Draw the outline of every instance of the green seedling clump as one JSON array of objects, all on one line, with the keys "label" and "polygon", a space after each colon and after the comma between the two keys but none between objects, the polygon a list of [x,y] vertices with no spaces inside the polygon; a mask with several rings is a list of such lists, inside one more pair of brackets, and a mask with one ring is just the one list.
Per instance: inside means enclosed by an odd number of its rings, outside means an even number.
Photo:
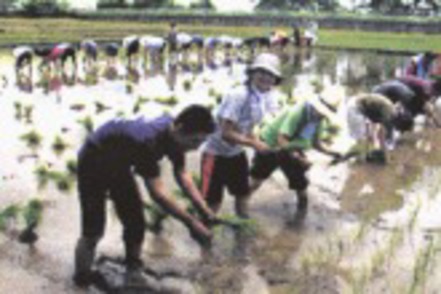
[{"label": "green seedling clump", "polygon": [[15,204],[11,204],[1,211],[0,212],[0,230],[3,231],[7,228],[7,225],[8,221],[16,219],[20,211],[20,207],[19,206]]},{"label": "green seedling clump", "polygon": [[52,148],[54,152],[58,155],[62,154],[66,149],[68,146],[68,145],[61,137],[57,136],[56,137],[52,145]]},{"label": "green seedling clump", "polygon": [[35,149],[41,146],[42,138],[42,137],[37,131],[33,130],[20,136],[20,139],[26,142],[26,145],[30,148]]}]

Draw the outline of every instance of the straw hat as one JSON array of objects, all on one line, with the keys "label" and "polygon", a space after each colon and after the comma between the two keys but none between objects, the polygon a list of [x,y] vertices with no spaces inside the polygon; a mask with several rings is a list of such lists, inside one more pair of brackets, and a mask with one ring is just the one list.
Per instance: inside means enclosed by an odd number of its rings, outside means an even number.
[{"label": "straw hat", "polygon": [[334,124],[339,124],[339,119],[337,115],[338,108],[340,103],[344,97],[344,89],[340,86],[328,86],[318,95],[313,95],[308,98],[308,102],[311,103],[318,112],[327,118]]},{"label": "straw hat", "polygon": [[274,75],[277,79],[277,84],[278,84],[282,81],[281,68],[280,60],[276,55],[269,53],[261,53],[256,57],[254,61],[251,65],[248,70],[248,74],[252,73],[253,72],[258,69],[261,69],[269,72]]}]

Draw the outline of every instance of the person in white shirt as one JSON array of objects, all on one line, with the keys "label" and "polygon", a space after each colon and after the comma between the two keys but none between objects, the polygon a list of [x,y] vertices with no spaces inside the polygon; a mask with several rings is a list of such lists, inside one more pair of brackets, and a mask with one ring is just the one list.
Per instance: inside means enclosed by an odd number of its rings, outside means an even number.
[{"label": "person in white shirt", "polygon": [[248,200],[250,195],[249,172],[249,164],[243,146],[251,147],[255,150],[263,151],[269,147],[253,134],[253,130],[263,119],[265,114],[276,111],[276,103],[273,93],[273,88],[282,81],[279,58],[275,54],[263,53],[258,55],[247,71],[248,79],[245,84],[234,88],[225,95],[217,111],[218,130],[208,138],[203,148],[203,156],[201,165],[202,185],[202,191],[207,203],[213,211],[218,212],[222,203],[223,191],[226,187],[235,198],[236,214],[241,217],[249,217],[248,208]]}]

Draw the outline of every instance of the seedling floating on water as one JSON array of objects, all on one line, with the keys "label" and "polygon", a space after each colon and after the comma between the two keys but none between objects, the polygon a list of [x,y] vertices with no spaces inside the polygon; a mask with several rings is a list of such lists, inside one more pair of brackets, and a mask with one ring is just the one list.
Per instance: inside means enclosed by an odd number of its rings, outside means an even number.
[{"label": "seedling floating on water", "polygon": [[33,130],[20,136],[20,140],[21,139],[26,142],[27,146],[32,149],[36,149],[41,146],[42,138],[42,137],[37,131]]}]

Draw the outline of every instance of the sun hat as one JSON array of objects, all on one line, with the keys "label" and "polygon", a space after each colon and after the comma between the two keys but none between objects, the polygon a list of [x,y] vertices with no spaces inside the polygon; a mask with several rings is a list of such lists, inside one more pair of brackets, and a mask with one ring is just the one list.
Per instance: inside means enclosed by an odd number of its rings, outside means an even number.
[{"label": "sun hat", "polygon": [[280,59],[276,55],[269,53],[260,53],[255,59],[248,69],[248,75],[256,70],[261,69],[266,71],[270,73],[276,77],[277,81],[276,83],[278,84],[282,81],[281,68]]},{"label": "sun hat", "polygon": [[338,108],[340,103],[343,99],[345,94],[344,88],[337,85],[332,85],[334,86],[329,86],[324,89],[320,94],[312,95],[306,100],[313,105],[316,110],[321,114],[330,120],[333,124],[339,124],[339,119],[337,115]]}]

